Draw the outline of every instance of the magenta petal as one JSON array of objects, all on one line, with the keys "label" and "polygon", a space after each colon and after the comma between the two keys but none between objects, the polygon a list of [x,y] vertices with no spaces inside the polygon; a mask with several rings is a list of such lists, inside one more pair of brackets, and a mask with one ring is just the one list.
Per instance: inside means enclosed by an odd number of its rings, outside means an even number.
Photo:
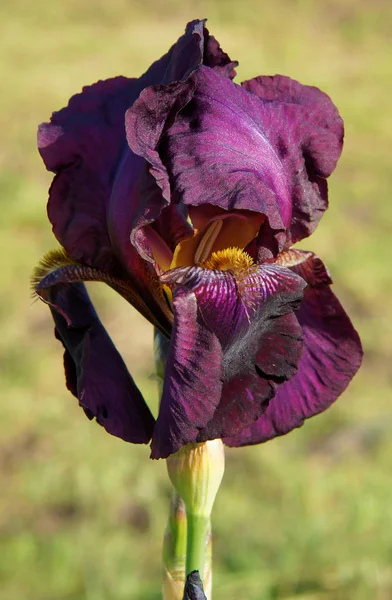
[{"label": "magenta petal", "polygon": [[305,420],[327,409],[345,389],[361,364],[362,350],[358,335],[342,307],[330,288],[331,280],[327,271],[320,259],[312,253],[293,250],[283,254],[281,261],[303,277],[308,283],[297,317],[303,329],[304,337],[304,350],[297,374],[292,379],[281,386],[262,417],[254,424],[237,434],[224,440],[228,446],[237,446],[260,443],[277,436],[282,435],[303,424]]},{"label": "magenta petal", "polygon": [[[39,149],[48,170],[54,171],[56,175],[50,190],[48,213],[54,233],[61,244],[73,258],[88,265],[107,270],[117,270],[117,262],[108,233],[107,216],[109,201],[120,164],[125,164],[127,182],[119,187],[125,191],[131,186],[138,185],[139,171],[143,166],[143,160],[135,164],[132,160],[130,171],[126,155],[131,153],[126,143],[124,117],[127,110],[145,87],[160,83],[167,84],[174,80],[183,80],[204,62],[219,69],[228,69],[229,77],[235,65],[208,33],[202,20],[195,20],[188,24],[185,32],[163,57],[151,65],[147,72],[138,79],[119,77],[100,82],[85,88],[71,99],[67,107],[53,114],[50,123],[41,124],[38,134]],[[127,251],[121,246],[120,260]],[[132,216],[132,207],[128,206],[128,215]],[[128,245],[130,231],[131,219],[128,229]],[[125,202],[129,199],[125,196],[120,199]]]},{"label": "magenta petal", "polygon": [[[253,210],[267,215],[273,229],[280,230],[290,223],[291,213],[290,193],[288,179],[275,149],[266,135],[262,121],[264,106],[261,101],[210,69],[202,67],[183,83],[152,87],[144,91],[127,114],[127,129],[128,141],[133,151],[147,159],[151,166],[150,170],[167,198],[171,195],[175,201],[190,205],[212,204],[228,210],[237,209]],[[265,120],[274,128],[273,116],[266,107]]]},{"label": "magenta petal", "polygon": [[161,406],[152,441],[152,458],[162,458],[177,450],[185,443],[202,441],[230,435],[257,419],[264,411],[277,386],[294,375],[302,350],[301,329],[293,312],[298,306],[305,282],[287,269],[273,265],[251,267],[249,272],[216,271],[195,267],[178,268],[163,274],[161,281],[173,288],[175,321],[167,364]]},{"label": "magenta petal", "polygon": [[[270,228],[277,234],[298,222],[307,202],[312,210],[308,222],[318,220],[320,211],[325,210],[326,194],[325,178],[335,165],[342,143],[342,122],[332,104],[334,120],[331,116],[328,103],[325,118],[321,110],[315,116],[312,105],[291,102],[289,97],[275,100],[263,100],[206,67],[201,67],[185,81],[166,86],[157,86],[144,90],[127,114],[127,137],[132,150],[150,162],[150,170],[167,200],[194,206],[209,204],[228,210],[239,209],[254,210],[267,216]],[[279,240],[280,249],[285,240]]]},{"label": "magenta petal", "polygon": [[336,107],[327,94],[315,87],[303,85],[296,81],[284,76],[276,75],[274,77],[262,76],[243,82],[243,87],[263,100],[298,105],[305,109],[307,117],[301,125],[301,148],[305,161],[305,170],[298,173],[293,190],[293,210],[291,228],[292,242],[296,242],[311,234],[314,230],[328,205],[327,183],[326,179],[335,168],[342,150],[344,130],[343,123]]},{"label": "magenta petal", "polygon": [[40,291],[39,295],[49,304],[56,327],[55,332],[56,336],[63,344],[65,349],[64,360],[67,387],[78,399],[80,405],[91,420],[95,416],[97,421],[109,433],[131,443],[148,443],[151,438],[154,425],[154,420],[141,394],[130,375],[122,359],[101,323],[91,303],[84,285],[78,284],[61,284]]},{"label": "magenta petal", "polygon": [[[192,233],[192,229],[187,222],[185,215],[176,209],[170,210],[176,220],[177,229],[167,228],[167,218],[161,214],[170,204],[170,194],[166,174],[159,178],[159,168],[154,171],[155,180],[145,167],[145,162],[130,150],[124,154],[113,184],[108,214],[110,237],[123,261],[130,251],[130,239],[144,259],[154,262],[143,227],[154,222],[158,232],[162,237],[162,230],[166,231],[163,238],[171,249],[181,240]],[[143,87],[154,84],[168,84],[173,81],[184,81],[191,72],[203,64],[215,69],[225,76],[234,78],[236,62],[231,61],[227,54],[223,52],[218,43],[204,26],[205,21],[195,20],[188,24],[185,33],[164,57],[152,66],[143,78]],[[137,135],[132,124],[127,117],[127,129],[129,135]],[[165,62],[166,68],[162,68]]]}]

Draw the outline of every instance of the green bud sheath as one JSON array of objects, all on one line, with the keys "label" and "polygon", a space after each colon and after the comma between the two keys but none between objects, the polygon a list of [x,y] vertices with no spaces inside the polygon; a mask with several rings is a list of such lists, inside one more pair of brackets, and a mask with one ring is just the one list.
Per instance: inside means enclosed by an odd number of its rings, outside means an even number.
[{"label": "green bud sheath", "polygon": [[178,451],[167,458],[168,473],[174,487],[185,503],[187,513],[200,517],[210,517],[214,501],[224,473],[224,448],[221,440],[217,439],[205,442],[189,444],[184,446]]},{"label": "green bud sheath", "polygon": [[182,500],[175,491],[173,494],[170,507],[169,519],[164,537],[163,550],[163,565],[164,569],[163,578],[163,600],[182,600],[185,576],[186,551],[187,541],[187,522],[185,506]]},{"label": "green bud sheath", "polygon": [[204,577],[204,585],[207,598],[211,599],[211,524],[210,520],[213,504],[224,473],[224,450],[222,441],[217,439],[210,441],[187,445],[167,458],[168,473],[174,487],[183,500],[186,508],[187,524],[186,574],[197,569]]}]

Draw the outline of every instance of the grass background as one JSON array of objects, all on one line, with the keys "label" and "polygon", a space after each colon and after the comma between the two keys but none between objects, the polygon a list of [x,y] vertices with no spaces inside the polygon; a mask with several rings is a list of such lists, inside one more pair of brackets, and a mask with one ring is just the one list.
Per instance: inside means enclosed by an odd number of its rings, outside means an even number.
[{"label": "grass background", "polygon": [[[330,267],[338,293],[363,338],[366,355],[363,367],[349,389],[327,413],[306,423],[303,429],[259,447],[228,451],[225,478],[214,508],[215,598],[258,600],[288,599],[327,600],[386,600],[392,597],[392,513],[391,508],[392,430],[391,391],[392,333],[390,246],[392,207],[388,194],[392,186],[391,147],[392,116],[390,109],[392,70],[390,55],[391,4],[389,0],[278,0],[274,3],[254,1],[126,0],[96,1],[2,0],[0,7],[0,129],[1,277],[0,302],[0,412],[0,600],[157,600],[160,596],[160,553],[170,491],[163,462],[148,461],[148,448],[126,445],[87,420],[64,386],[60,345],[53,338],[49,312],[42,304],[31,304],[28,275],[43,253],[55,245],[44,211],[50,179],[35,149],[36,125],[67,103],[69,97],[85,84],[119,74],[138,76],[177,39],[189,19],[208,16],[210,29],[231,57],[240,61],[239,80],[259,74],[281,73],[322,88],[332,96],[347,124],[344,155],[330,182],[330,208],[316,233],[301,246],[318,252]],[[150,326],[110,290],[98,284],[90,288],[100,315],[150,403],[156,408],[157,401],[152,362]]]}]

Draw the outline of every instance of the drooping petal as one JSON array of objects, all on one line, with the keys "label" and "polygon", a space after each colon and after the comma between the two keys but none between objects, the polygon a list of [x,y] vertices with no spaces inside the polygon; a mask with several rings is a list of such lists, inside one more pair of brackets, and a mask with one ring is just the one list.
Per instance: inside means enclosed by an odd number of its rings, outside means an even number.
[{"label": "drooping petal", "polygon": [[[304,159],[304,169],[299,169],[293,189],[293,198],[292,217],[290,229],[293,243],[306,237],[313,232],[328,205],[328,192],[326,179],[335,168],[342,150],[344,130],[343,123],[336,107],[327,94],[315,87],[303,85],[296,81],[284,76],[277,75],[273,76],[260,76],[242,83],[243,87],[265,101],[282,102],[288,104],[300,105],[306,109],[307,117],[301,128],[301,148]],[[283,151],[284,139],[281,142]]]},{"label": "drooping petal", "polygon": [[[169,338],[172,325],[173,317],[160,283],[156,278],[156,274],[152,275],[152,267],[137,255],[137,260],[134,265],[133,282],[124,272],[122,277],[113,275],[104,271],[78,263],[71,258],[63,249],[52,251],[45,255],[34,271],[32,279],[33,291],[39,294],[46,289],[61,284],[70,284],[90,281],[106,283],[126,300],[165,336]],[[147,293],[142,293],[144,287]]]},{"label": "drooping petal", "polygon": [[198,433],[214,410],[221,394],[222,380],[221,350],[215,334],[206,328],[198,315],[196,297],[179,290],[175,295],[173,301],[175,317],[166,367],[163,391],[159,415],[154,432],[151,458],[165,458],[184,444],[196,440]]},{"label": "drooping petal", "polygon": [[279,258],[280,262],[305,279],[308,283],[303,300],[297,314],[298,320],[302,327],[304,335],[304,350],[297,374],[281,386],[265,412],[257,422],[233,436],[224,440],[229,446],[237,446],[260,443],[277,436],[282,435],[303,424],[305,420],[327,409],[345,389],[361,364],[362,350],[358,335],[341,305],[330,288],[331,279],[321,260],[311,252],[292,250],[282,254]]},{"label": "drooping petal", "polygon": [[[270,227],[277,235],[290,226],[292,219],[292,205],[299,207],[300,194],[315,194],[315,180],[327,176],[332,167],[331,153],[327,144],[341,144],[341,137],[329,132],[327,124],[316,123],[309,105],[280,100],[263,100],[206,67],[201,67],[184,82],[179,82],[166,86],[154,86],[143,91],[126,116],[128,141],[134,152],[145,158],[150,164],[150,171],[161,188],[164,198],[193,207],[208,204],[228,210],[247,209],[266,215]],[[277,245],[282,249],[283,242],[280,238]]]},{"label": "drooping petal", "polygon": [[254,266],[247,270],[226,271],[195,267],[178,268],[164,274],[160,280],[173,289],[174,323],[166,369],[161,405],[152,441],[152,458],[166,457],[184,444],[227,436],[257,419],[264,411],[277,386],[295,373],[302,349],[301,330],[293,311],[297,308],[305,282],[287,269],[274,265]]},{"label": "drooping petal", "polygon": [[64,363],[67,387],[77,398],[89,419],[95,418],[109,433],[131,443],[148,443],[152,435],[154,420],[141,394],[129,373],[122,359],[100,321],[82,283],[75,284],[60,284],[39,291],[40,297],[49,304],[55,324],[55,334],[65,347]]}]

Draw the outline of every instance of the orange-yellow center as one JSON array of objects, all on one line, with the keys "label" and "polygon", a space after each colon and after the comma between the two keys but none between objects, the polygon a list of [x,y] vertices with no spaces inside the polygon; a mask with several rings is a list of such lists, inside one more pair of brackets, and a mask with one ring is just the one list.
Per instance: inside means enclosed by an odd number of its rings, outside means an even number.
[{"label": "orange-yellow center", "polygon": [[245,252],[238,248],[232,247],[214,253],[205,261],[199,265],[203,268],[214,270],[231,270],[237,273],[243,271],[249,271],[254,265],[253,259]]},{"label": "orange-yellow center", "polygon": [[172,252],[166,244],[154,230],[150,231],[148,236],[151,249],[157,264],[157,271],[161,273],[171,269],[186,266],[199,266],[210,269],[242,271],[248,269],[253,265],[253,261],[243,250],[257,235],[265,216],[249,211],[243,211],[229,212],[217,207],[201,207],[195,207],[190,215],[194,228],[194,234],[190,237],[181,241]]}]

